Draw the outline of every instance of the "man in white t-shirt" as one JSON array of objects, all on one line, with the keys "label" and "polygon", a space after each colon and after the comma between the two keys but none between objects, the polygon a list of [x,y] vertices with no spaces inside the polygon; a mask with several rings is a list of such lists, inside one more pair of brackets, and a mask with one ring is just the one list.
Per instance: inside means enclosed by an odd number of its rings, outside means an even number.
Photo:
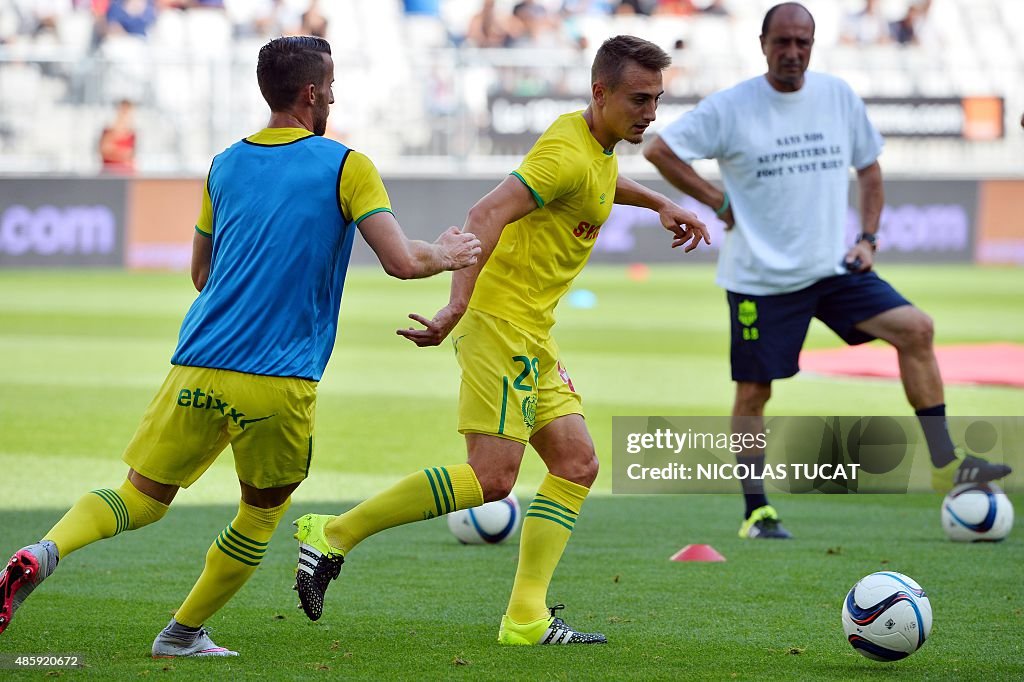
[{"label": "man in white t-shirt", "polygon": [[[726,289],[730,308],[732,378],[737,383],[732,423],[735,432],[761,433],[764,408],[771,395],[771,381],[796,375],[799,356],[812,316],[819,318],[850,345],[881,338],[897,348],[905,393],[920,419],[933,464],[932,486],[943,492],[960,483],[994,480],[1010,473],[1010,467],[983,460],[953,446],[946,425],[943,386],[932,343],[933,321],[872,271],[879,221],[884,200],[882,177],[878,160],[884,141],[867,117],[864,103],[842,79],[806,70],[814,41],[814,20],[807,8],[791,1],[774,6],[765,16],[760,42],[768,64],[767,73],[705,98],[695,109],[668,125],[644,153],[670,183],[716,210],[728,231],[718,262],[717,283]],[[760,474],[764,466],[764,450],[743,453],[740,460],[751,465],[752,476],[742,481],[747,506],[740,537],[789,538],[764,493]],[[844,244],[850,167],[856,168],[860,196],[861,232],[852,248]],[[701,157],[718,160],[725,191],[700,178],[690,164]]]}]

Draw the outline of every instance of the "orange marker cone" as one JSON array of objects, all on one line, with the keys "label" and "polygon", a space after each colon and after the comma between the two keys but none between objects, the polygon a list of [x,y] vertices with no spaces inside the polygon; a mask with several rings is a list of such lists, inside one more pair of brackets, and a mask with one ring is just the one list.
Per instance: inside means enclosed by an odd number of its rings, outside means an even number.
[{"label": "orange marker cone", "polygon": [[633,263],[628,266],[627,273],[629,278],[634,281],[641,282],[647,281],[650,275],[650,270],[647,264],[641,263]]}]

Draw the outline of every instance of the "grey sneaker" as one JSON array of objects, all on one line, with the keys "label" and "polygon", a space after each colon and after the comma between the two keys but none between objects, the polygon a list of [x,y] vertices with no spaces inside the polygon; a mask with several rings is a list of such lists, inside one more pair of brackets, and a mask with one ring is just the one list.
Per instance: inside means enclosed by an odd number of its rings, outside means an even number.
[{"label": "grey sneaker", "polygon": [[54,571],[59,559],[56,545],[51,541],[43,541],[25,547],[17,551],[10,559],[0,574],[0,634],[4,631],[11,621],[15,612],[34,589]]},{"label": "grey sneaker", "polygon": [[178,634],[172,630],[177,623],[173,620],[158,634],[152,645],[152,657],[157,658],[188,657],[199,657],[216,656],[220,657],[239,656],[238,652],[216,645],[209,636],[209,632],[204,626],[191,636]]}]

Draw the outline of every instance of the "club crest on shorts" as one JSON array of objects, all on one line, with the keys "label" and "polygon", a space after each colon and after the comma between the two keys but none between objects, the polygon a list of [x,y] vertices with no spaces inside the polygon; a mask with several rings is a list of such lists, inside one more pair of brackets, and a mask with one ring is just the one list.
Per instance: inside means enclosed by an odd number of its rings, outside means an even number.
[{"label": "club crest on shorts", "polygon": [[751,326],[758,318],[756,303],[754,301],[744,300],[738,303],[738,311],[737,318],[740,323],[745,326]]},{"label": "club crest on shorts", "polygon": [[537,399],[536,395],[531,395],[523,399],[521,406],[521,409],[525,424],[527,428],[532,429],[535,424],[537,408]]},{"label": "club crest on shorts", "polygon": [[575,393],[575,389],[572,382],[570,377],[566,369],[561,364],[559,360],[556,364],[557,370],[560,377],[564,384],[566,384],[570,390]]}]

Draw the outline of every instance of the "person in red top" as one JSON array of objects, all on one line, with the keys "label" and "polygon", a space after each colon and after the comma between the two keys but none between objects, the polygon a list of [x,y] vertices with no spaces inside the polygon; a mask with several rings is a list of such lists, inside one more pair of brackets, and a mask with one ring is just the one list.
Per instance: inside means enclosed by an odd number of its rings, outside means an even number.
[{"label": "person in red top", "polygon": [[117,112],[114,122],[103,130],[100,139],[99,146],[103,171],[115,173],[133,173],[135,169],[136,134],[134,124],[134,104],[129,100],[121,100],[118,104]]}]

